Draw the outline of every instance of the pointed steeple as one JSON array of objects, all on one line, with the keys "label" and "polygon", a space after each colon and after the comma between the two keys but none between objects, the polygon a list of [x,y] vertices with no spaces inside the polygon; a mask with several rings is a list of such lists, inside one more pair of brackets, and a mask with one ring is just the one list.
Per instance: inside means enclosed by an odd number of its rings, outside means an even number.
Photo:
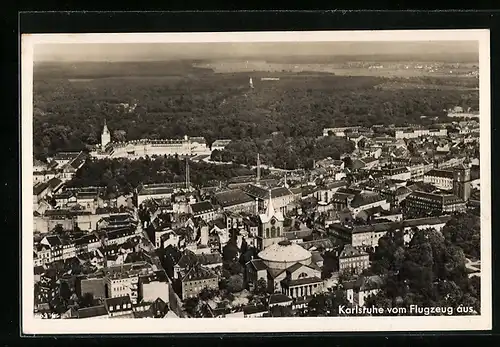
[{"label": "pointed steeple", "polygon": [[269,199],[266,210],[266,215],[270,218],[275,215],[275,210],[272,201],[272,190],[273,189],[269,188]]}]

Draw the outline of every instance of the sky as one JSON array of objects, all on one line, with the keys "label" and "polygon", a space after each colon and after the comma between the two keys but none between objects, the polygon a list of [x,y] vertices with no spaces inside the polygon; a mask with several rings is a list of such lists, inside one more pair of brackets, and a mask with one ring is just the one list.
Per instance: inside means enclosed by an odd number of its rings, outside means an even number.
[{"label": "sky", "polygon": [[364,56],[386,54],[416,54],[443,55],[478,54],[478,41],[393,42],[361,42],[308,42],[262,43],[135,43],[91,44],[87,43],[57,44],[36,44],[34,50],[34,62],[50,61],[54,62],[97,61],[153,61],[187,59],[237,58],[241,57],[258,59],[264,55],[268,57],[303,57],[309,55],[355,55]]}]

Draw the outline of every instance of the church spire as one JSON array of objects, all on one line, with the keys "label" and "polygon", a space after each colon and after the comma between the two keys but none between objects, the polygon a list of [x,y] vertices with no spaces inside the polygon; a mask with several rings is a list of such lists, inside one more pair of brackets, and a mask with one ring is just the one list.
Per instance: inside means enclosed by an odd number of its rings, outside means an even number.
[{"label": "church spire", "polygon": [[272,201],[272,190],[273,189],[269,188],[269,199],[268,204],[266,210],[266,215],[270,218],[275,215],[275,210]]}]

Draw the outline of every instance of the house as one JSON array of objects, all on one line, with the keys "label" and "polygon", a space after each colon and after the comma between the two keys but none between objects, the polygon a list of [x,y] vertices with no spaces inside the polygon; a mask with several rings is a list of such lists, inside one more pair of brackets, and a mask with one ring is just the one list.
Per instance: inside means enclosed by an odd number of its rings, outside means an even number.
[{"label": "house", "polygon": [[447,194],[431,193],[420,191],[414,191],[409,195],[408,195],[404,201],[405,207],[410,210],[425,212],[446,213],[466,211],[466,202],[454,194]]},{"label": "house", "polygon": [[254,199],[253,199],[242,190],[238,189],[226,190],[228,191],[219,192],[215,194],[214,199],[215,203],[221,207],[223,211],[244,212],[255,213],[256,209],[256,203]]},{"label": "house", "polygon": [[74,160],[75,160],[81,156],[83,152],[60,152],[55,154],[55,156],[50,160],[56,163],[58,167],[61,167],[72,162]]},{"label": "house", "polygon": [[167,276],[165,272],[161,270],[148,275],[139,277],[139,300],[146,302],[153,302],[159,298],[164,302],[167,303],[169,302],[169,282]]},{"label": "house", "polygon": [[329,203],[334,193],[338,191],[341,188],[347,188],[347,182],[344,180],[339,180],[341,181],[329,182],[317,187],[317,189],[314,194],[314,196],[318,201],[319,202]]},{"label": "house", "polygon": [[105,281],[104,277],[96,276],[79,276],[76,282],[75,291],[79,297],[83,297],[86,293],[92,294],[94,299],[102,299],[106,298],[106,292]]},{"label": "house", "polygon": [[182,255],[174,267],[174,279],[180,278],[182,273],[186,273],[192,268],[197,266],[201,266],[206,269],[212,269],[221,268],[223,264],[222,256],[218,253],[207,253],[197,254],[190,250],[188,249],[183,251]]},{"label": "house", "polygon": [[347,225],[340,223],[335,223],[330,226],[329,232],[334,235],[350,244],[355,248],[363,248],[376,247],[380,238],[384,236],[389,230],[403,230],[405,233],[405,242],[409,242],[412,236],[410,232],[413,228],[422,229],[431,228],[438,231],[442,230],[442,229],[448,220],[449,222],[450,216],[446,215],[435,217],[431,217],[393,221],[390,220],[381,222],[374,221],[374,223],[366,225]]},{"label": "house", "polygon": [[163,199],[165,198],[170,199],[175,192],[184,187],[185,183],[177,184],[167,184],[161,183],[163,184],[149,184],[141,185],[137,190],[136,196],[137,202],[137,206],[140,206],[144,201],[152,199]]},{"label": "house", "polygon": [[48,163],[37,159],[34,159],[33,162],[33,173],[37,172],[41,172],[45,171],[49,169],[49,167]]},{"label": "house", "polygon": [[94,213],[95,213],[98,207],[102,207],[104,203],[103,199],[101,198],[98,190],[91,189],[93,190],[83,190],[77,191],[75,195],[76,199],[76,203],[81,206],[85,209]]},{"label": "house", "polygon": [[133,309],[131,300],[129,296],[119,296],[121,297],[108,298],[104,300],[104,306],[106,309],[109,317],[112,318],[122,317],[123,318],[133,318]]},{"label": "house", "polygon": [[135,231],[135,229],[131,228],[121,228],[123,229],[118,229],[105,232],[104,241],[104,245],[108,246],[111,245],[119,245],[124,243],[128,240],[136,236]]},{"label": "house", "polygon": [[194,203],[189,205],[189,209],[191,214],[195,217],[197,217],[201,218],[207,222],[211,221],[215,219],[216,219],[216,210],[212,205],[210,201],[202,201],[200,202]]},{"label": "house", "polygon": [[355,194],[352,200],[348,201],[348,207],[352,212],[355,218],[359,212],[376,207],[380,207],[383,209],[388,210],[390,209],[390,205],[385,198],[380,195],[376,193],[370,192],[364,192],[357,194]]},{"label": "house", "polygon": [[362,271],[370,266],[368,253],[355,249],[352,245],[346,244],[339,257],[339,271],[352,271],[357,274],[360,274]]},{"label": "house", "polygon": [[62,245],[63,250],[62,251],[62,258],[63,260],[68,259],[75,257],[76,257],[76,247],[74,242],[70,240],[63,240]]},{"label": "house", "polygon": [[213,151],[216,150],[221,151],[232,141],[229,139],[220,139],[214,141],[211,146],[211,150]]},{"label": "house", "polygon": [[135,229],[137,223],[133,216],[129,213],[119,213],[115,214],[106,215],[100,219],[97,225],[97,230],[109,231],[128,228]]},{"label": "house", "polygon": [[219,280],[217,275],[208,269],[206,269],[199,265],[196,265],[187,271],[186,275],[182,278],[181,283],[182,288],[181,291],[181,296],[182,300],[192,297],[197,297],[203,289],[207,288],[210,289],[219,289]]},{"label": "house", "polygon": [[[174,247],[178,247],[180,243],[180,235],[173,230],[169,228],[167,228],[162,230],[158,232],[160,233],[159,248],[163,248],[165,249],[170,246]],[[154,235],[157,235],[156,231]]]},{"label": "house", "polygon": [[380,171],[385,178],[399,180],[410,180],[412,175],[411,174],[410,170],[406,167],[394,167],[390,168],[384,168]]},{"label": "house", "polygon": [[64,259],[63,258],[63,244],[59,236],[55,235],[46,235],[40,242],[41,245],[43,245],[47,246],[50,250],[50,258],[52,262],[60,260]]},{"label": "house", "polygon": [[267,267],[261,259],[253,259],[246,263],[245,279],[246,285],[252,288],[256,287],[259,280],[263,280],[267,282],[267,278],[268,274],[267,271]]},{"label": "house", "polygon": [[108,298],[115,298],[124,296],[128,296],[134,304],[137,303],[139,291],[139,276],[143,276],[151,274],[154,272],[151,264],[144,262],[135,262],[137,263],[125,264],[106,268],[104,271],[107,295]]},{"label": "house", "polygon": [[365,304],[367,298],[372,295],[376,295],[380,290],[384,284],[383,279],[379,276],[362,276],[357,279],[353,281],[344,284],[343,287],[346,293],[347,299],[351,304],[356,306],[363,307]]},{"label": "house", "polygon": [[170,318],[166,316],[173,314],[175,318],[179,318],[173,312],[169,310],[168,304],[160,298],[158,298],[151,302],[144,301],[133,306],[134,318]]},{"label": "house", "polygon": [[44,183],[38,183],[33,186],[33,201],[34,209],[36,209],[38,203],[43,199],[48,196],[51,192],[51,188],[47,181]]},{"label": "house", "polygon": [[79,238],[74,241],[76,255],[82,254],[95,251],[96,250],[101,247],[102,243],[100,238],[97,234],[93,233],[90,233]]},{"label": "house", "polygon": [[424,180],[423,178],[424,183],[431,184],[442,190],[450,190],[453,188],[454,174],[452,170],[434,169],[424,174]]}]

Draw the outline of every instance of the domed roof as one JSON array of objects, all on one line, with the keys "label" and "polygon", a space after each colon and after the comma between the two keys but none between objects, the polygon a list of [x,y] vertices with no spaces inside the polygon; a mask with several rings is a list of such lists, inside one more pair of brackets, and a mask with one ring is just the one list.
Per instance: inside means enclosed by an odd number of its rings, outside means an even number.
[{"label": "domed roof", "polygon": [[262,251],[257,255],[264,261],[277,262],[298,262],[306,260],[312,257],[311,253],[302,247],[289,241],[281,241],[281,242],[273,244]]}]

